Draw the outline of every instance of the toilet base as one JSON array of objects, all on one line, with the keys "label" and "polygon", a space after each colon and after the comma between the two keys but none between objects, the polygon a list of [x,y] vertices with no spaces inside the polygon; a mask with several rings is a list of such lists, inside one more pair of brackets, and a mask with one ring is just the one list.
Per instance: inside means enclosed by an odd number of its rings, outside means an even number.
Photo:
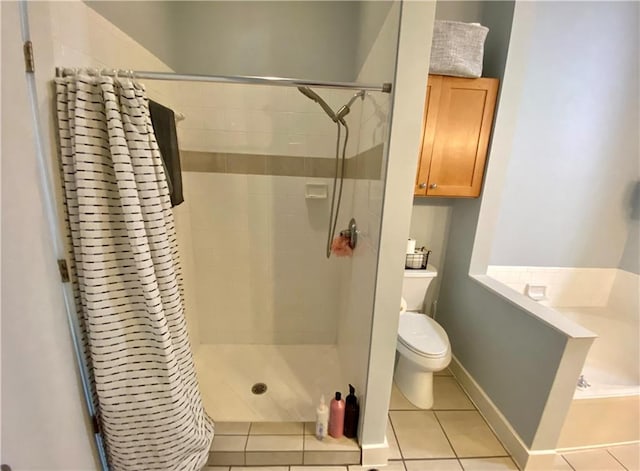
[{"label": "toilet base", "polygon": [[417,365],[400,354],[398,360],[394,374],[394,380],[397,386],[402,393],[412,404],[421,409],[432,409],[434,400],[433,391],[433,371],[425,371],[424,367]]}]

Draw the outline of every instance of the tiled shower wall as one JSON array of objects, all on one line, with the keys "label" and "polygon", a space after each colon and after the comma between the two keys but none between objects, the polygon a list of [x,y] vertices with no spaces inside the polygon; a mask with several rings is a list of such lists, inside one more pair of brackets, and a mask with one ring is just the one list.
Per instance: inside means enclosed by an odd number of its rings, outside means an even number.
[{"label": "tiled shower wall", "polygon": [[[273,86],[192,82],[171,84],[176,93],[178,110],[187,118],[179,124],[179,134],[181,149],[195,151],[269,155],[298,156],[332,158],[335,154],[336,125],[322,110],[319,105],[302,95],[296,88]],[[349,91],[314,89],[335,110],[347,102],[354,92]],[[356,104],[347,119],[353,134],[356,130],[352,124],[359,122],[359,108]],[[352,136],[350,149],[355,149],[356,136]]]},{"label": "tiled shower wall", "polygon": [[[179,227],[181,238],[189,241],[193,265],[185,270],[185,277],[195,288],[200,341],[204,343],[307,344],[335,344],[337,340],[343,285],[342,267],[350,266],[350,260],[324,257],[336,145],[336,126],[317,105],[292,88],[246,85],[180,83],[172,84],[176,110],[186,117],[178,125],[183,167],[185,201]],[[346,119],[350,128],[347,176],[345,180],[338,230],[345,227],[352,214],[354,186],[358,183],[366,201],[369,194],[367,175],[381,177],[382,147],[373,134],[382,135],[374,118],[382,102],[388,101],[388,94],[372,93],[363,100],[356,101]],[[356,92],[315,89],[335,111]],[[305,199],[306,183],[327,184],[328,199]],[[361,245],[355,253],[362,253],[371,242],[365,225]],[[368,144],[360,143],[361,123],[369,131]],[[369,217],[359,220],[366,224]]]}]

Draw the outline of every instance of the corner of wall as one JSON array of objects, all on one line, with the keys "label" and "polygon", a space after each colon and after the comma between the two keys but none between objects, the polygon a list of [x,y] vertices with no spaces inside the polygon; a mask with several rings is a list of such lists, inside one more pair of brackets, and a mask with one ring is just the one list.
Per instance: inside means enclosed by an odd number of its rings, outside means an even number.
[{"label": "corner of wall", "polygon": [[395,356],[398,319],[397,315],[402,283],[403,263],[397,263],[403,259],[410,222],[413,187],[421,130],[422,106],[426,92],[426,83],[424,78],[428,73],[429,52],[431,45],[432,27],[435,14],[435,2],[406,2],[402,4],[392,112],[386,181],[383,203],[383,214],[378,262],[373,323],[372,328],[367,385],[367,394],[363,410],[364,424],[361,436],[362,446],[368,446],[384,443]]}]

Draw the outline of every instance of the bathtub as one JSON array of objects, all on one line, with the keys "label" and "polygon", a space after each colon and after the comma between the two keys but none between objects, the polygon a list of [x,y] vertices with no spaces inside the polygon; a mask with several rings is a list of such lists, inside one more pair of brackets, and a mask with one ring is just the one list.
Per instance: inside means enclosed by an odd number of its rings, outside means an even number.
[{"label": "bathtub", "polygon": [[639,275],[617,269],[495,266],[490,266],[486,274],[519,292],[526,295],[528,291],[527,285],[544,287],[545,293],[538,301],[594,332],[597,336],[584,363],[582,374],[589,387],[576,387],[574,398],[559,439],[558,448],[562,450],[619,443],[640,441],[640,336]]}]

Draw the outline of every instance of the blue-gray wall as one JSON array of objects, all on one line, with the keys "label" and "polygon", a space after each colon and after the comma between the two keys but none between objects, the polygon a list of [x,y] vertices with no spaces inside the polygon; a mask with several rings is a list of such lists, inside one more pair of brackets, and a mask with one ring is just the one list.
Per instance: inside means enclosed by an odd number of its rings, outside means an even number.
[{"label": "blue-gray wall", "polygon": [[250,75],[292,77],[319,80],[354,81],[386,17],[392,2],[328,1],[86,1],[88,5],[117,26],[175,70],[180,72],[225,75]]},{"label": "blue-gray wall", "polygon": [[[585,4],[570,2],[540,2],[534,6],[524,3],[516,3],[511,41],[518,36],[520,45],[528,41],[530,51],[509,57],[509,64],[515,68],[510,77],[517,77],[519,67],[525,62],[538,61],[526,69],[521,86],[511,86],[510,95],[500,97],[497,122],[502,122],[505,129],[495,129],[493,134],[509,140],[507,125],[500,118],[501,112],[516,112],[517,126],[510,159],[519,159],[524,152],[529,158],[513,165],[518,170],[532,166],[538,172],[522,171],[517,185],[512,180],[512,172],[508,171],[504,199],[510,206],[517,221],[507,224],[501,221],[503,232],[495,242],[494,250],[511,246],[513,257],[538,247],[529,247],[539,239],[530,236],[532,220],[541,228],[536,234],[545,232],[545,217],[555,218],[554,213],[569,199],[574,199],[568,189],[549,188],[546,182],[561,174],[568,174],[567,167],[577,174],[588,174],[592,167],[598,168],[591,181],[592,201],[609,201],[611,192],[618,195],[617,206],[608,209],[630,214],[630,189],[610,188],[607,195],[598,179],[621,174],[619,155],[612,155],[613,151],[624,153],[627,160],[634,147],[628,144],[620,145],[598,135],[617,132],[607,122],[617,116],[592,97],[603,99],[604,94],[619,98],[625,95],[637,111],[637,89],[631,90],[632,83],[625,79],[618,80],[613,70],[605,70],[607,79],[596,86],[593,81],[601,72],[602,62],[593,62],[588,69],[569,75],[566,69],[573,60],[587,67],[586,55],[593,61],[617,39],[637,43],[626,26],[635,21],[616,17],[633,14],[634,7],[629,4],[609,4],[613,8],[602,12],[603,4]],[[542,419],[545,405],[552,395],[551,389],[567,343],[567,336],[468,277],[481,204],[481,200],[460,200],[453,203],[450,230],[439,302],[438,319],[450,336],[454,354],[509,422],[526,445],[532,446]],[[496,3],[494,12],[483,16],[483,22],[497,35],[508,35],[508,11]],[[580,157],[594,154],[584,140],[593,145],[607,143],[600,159],[608,158],[612,164],[603,169]],[[599,126],[583,127],[581,123],[590,122],[591,117],[582,117],[578,120],[566,110],[580,109],[582,114],[597,114],[590,109],[598,104],[598,118]],[[523,123],[526,118],[531,126],[530,149],[522,143]],[[612,264],[617,267],[627,236],[626,230],[619,241]],[[630,123],[615,121],[628,133],[618,137],[631,136],[637,140],[637,125],[632,131]],[[563,200],[555,203],[545,203],[543,198],[550,191]],[[505,70],[504,55],[493,63],[494,71]],[[556,68],[541,67],[540,62],[546,57],[553,58]],[[637,178],[637,165],[626,165],[624,172]],[[634,60],[627,55],[616,60],[616,68],[627,68],[622,62]],[[528,15],[517,15],[526,9],[535,11],[535,21]],[[565,132],[573,136],[572,146],[561,138]],[[576,49],[563,50],[563,40],[575,45]],[[536,83],[539,94],[533,95],[527,89]],[[548,155],[557,151],[556,146],[563,151],[552,160]],[[589,88],[589,96],[574,93]],[[583,235],[573,233],[575,244]],[[544,171],[534,164],[543,160]],[[563,378],[563,387],[574,378]],[[509,68],[505,74],[505,83],[510,78]],[[626,29],[628,36],[614,30]],[[508,147],[507,143],[500,141],[500,147]],[[575,87],[565,84],[571,79]],[[538,120],[529,119],[533,112]],[[590,79],[591,87],[583,84]],[[613,67],[612,60],[604,62]]]},{"label": "blue-gray wall", "polygon": [[566,336],[487,289],[469,277],[469,267],[480,205],[480,200],[458,200],[453,205],[450,232],[438,308],[438,321],[444,328],[450,339],[453,353],[505,417],[527,446],[532,446],[566,343]]},{"label": "blue-gray wall", "polygon": [[542,2],[539,7],[513,149],[492,251],[491,264],[503,265],[561,266],[623,268],[638,273],[638,216],[633,217],[633,198],[640,177],[638,95],[640,88],[638,66],[640,54],[639,21],[640,4],[636,2]]},{"label": "blue-gray wall", "polygon": [[[566,343],[564,335],[469,278],[469,269],[481,202],[479,199],[461,199],[452,203],[452,212],[440,293],[437,319],[448,333],[455,356],[499,409],[525,443],[532,446]],[[504,78],[515,2],[489,2],[482,13],[482,23],[490,28],[490,57],[485,60],[484,75]],[[515,29],[524,25],[514,24]]]},{"label": "blue-gray wall", "polygon": [[637,180],[629,189],[626,201],[627,212],[629,219],[629,230],[623,253],[618,268],[635,273],[640,274],[640,180]]}]

